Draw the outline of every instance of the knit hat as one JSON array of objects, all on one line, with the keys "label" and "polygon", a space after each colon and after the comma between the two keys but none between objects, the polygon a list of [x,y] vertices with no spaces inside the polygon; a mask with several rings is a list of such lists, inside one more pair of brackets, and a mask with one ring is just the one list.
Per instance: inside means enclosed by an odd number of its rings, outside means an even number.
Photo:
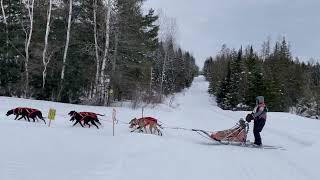
[{"label": "knit hat", "polygon": [[259,96],[257,97],[256,98],[256,104],[259,104],[264,103],[264,97],[263,96]]}]

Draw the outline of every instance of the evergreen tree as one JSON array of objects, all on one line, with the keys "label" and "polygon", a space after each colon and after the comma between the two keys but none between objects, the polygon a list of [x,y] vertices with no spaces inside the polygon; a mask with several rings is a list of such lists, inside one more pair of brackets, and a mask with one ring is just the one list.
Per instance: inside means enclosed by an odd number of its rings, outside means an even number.
[{"label": "evergreen tree", "polygon": [[247,105],[252,108],[255,106],[255,98],[258,96],[266,96],[265,85],[265,80],[263,74],[263,72],[260,65],[261,65],[258,59],[258,57],[254,52],[252,47],[252,45],[248,51],[247,50],[248,54],[246,56],[246,63],[248,71],[247,76],[247,81],[248,85],[246,95],[246,105]]},{"label": "evergreen tree", "polygon": [[228,62],[227,69],[227,74],[223,81],[222,82],[217,94],[217,102],[219,106],[223,109],[227,110],[232,108],[232,105],[230,101],[231,99],[231,91],[230,93],[231,87],[231,67],[230,62]]},{"label": "evergreen tree", "polygon": [[[112,1],[112,6],[107,6],[103,0],[73,0],[71,16],[69,14],[70,0],[53,1],[50,22],[47,27],[49,1],[40,0],[35,2],[32,15],[32,24],[28,11],[31,6],[26,4],[32,2],[22,1],[3,0],[4,10],[0,15],[0,95],[32,97],[32,98],[73,103],[100,104],[97,97],[101,97],[98,93],[108,95],[108,102],[126,99],[136,101],[144,101],[148,98],[163,93],[159,86],[162,81],[162,74],[165,74],[165,82],[166,94],[177,92],[190,85],[197,71],[193,56],[181,49],[177,51],[173,45],[168,49],[164,47],[163,42],[159,42],[158,36],[159,26],[156,22],[159,18],[152,9],[146,12],[142,8],[143,0],[120,0]],[[168,72],[162,73],[164,59],[168,59],[169,67]],[[68,30],[69,34],[68,53],[65,57],[66,36]],[[61,80],[62,69],[64,69],[64,81]],[[108,49],[106,44],[108,31],[109,42]],[[43,72],[46,66],[45,80],[43,81]],[[103,75],[104,82],[100,81],[97,87],[97,79],[101,81]],[[68,24],[72,24],[71,29],[67,30]],[[44,64],[43,59],[49,63]],[[106,17],[109,17],[109,27],[108,22]],[[108,7],[112,7],[109,12]],[[70,17],[72,21],[68,23]]]},{"label": "evergreen tree", "polygon": [[233,50],[231,51],[224,45],[219,54],[214,58],[208,58],[205,63],[203,71],[206,78],[210,83],[209,88],[209,92],[217,97],[217,102],[220,107],[224,109],[237,110],[251,110],[255,105],[255,96],[264,96],[268,105],[269,110],[274,111],[293,111],[305,115],[311,116],[315,117],[315,112],[319,112],[319,82],[320,77],[318,69],[319,65],[309,63],[308,65],[302,63],[297,59],[293,61],[289,46],[284,37],[281,42],[276,42],[272,53],[270,50],[270,41],[264,44],[262,54],[258,55],[251,46],[245,49],[243,54],[241,48],[236,54]]},{"label": "evergreen tree", "polygon": [[243,87],[241,85],[243,78],[243,73],[242,75],[243,70],[242,63],[243,65],[242,58],[242,47],[237,54],[234,50],[232,53],[231,65],[230,90],[230,103],[232,108],[235,109],[238,105],[242,103],[241,91],[242,93],[243,91],[243,90],[239,88]]}]

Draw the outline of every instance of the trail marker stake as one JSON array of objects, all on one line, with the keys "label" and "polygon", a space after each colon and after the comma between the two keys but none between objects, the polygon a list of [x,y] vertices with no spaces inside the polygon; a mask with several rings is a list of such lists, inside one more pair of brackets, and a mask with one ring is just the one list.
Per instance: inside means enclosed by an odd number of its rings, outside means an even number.
[{"label": "trail marker stake", "polygon": [[116,116],[116,109],[113,109],[112,117],[113,125],[113,136],[115,136],[115,130]]},{"label": "trail marker stake", "polygon": [[144,107],[142,107],[142,119],[144,116]]},{"label": "trail marker stake", "polygon": [[48,127],[52,126],[51,125],[51,121],[55,120],[56,113],[56,109],[50,108],[49,110],[48,117],[49,121],[50,119]]}]

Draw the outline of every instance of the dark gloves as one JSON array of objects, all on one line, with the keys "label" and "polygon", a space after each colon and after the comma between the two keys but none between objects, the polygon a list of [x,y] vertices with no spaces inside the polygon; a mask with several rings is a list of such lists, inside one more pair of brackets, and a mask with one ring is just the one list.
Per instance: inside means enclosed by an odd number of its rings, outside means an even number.
[{"label": "dark gloves", "polygon": [[250,121],[254,120],[254,117],[252,113],[251,114],[247,114],[246,119],[247,122],[252,122]]}]

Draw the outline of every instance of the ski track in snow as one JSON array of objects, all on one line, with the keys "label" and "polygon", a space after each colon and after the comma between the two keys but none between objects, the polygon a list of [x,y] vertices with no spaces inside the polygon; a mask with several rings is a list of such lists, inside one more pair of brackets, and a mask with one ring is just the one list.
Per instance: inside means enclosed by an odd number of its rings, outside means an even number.
[{"label": "ski track in snow", "polygon": [[282,131],[273,129],[269,129],[266,131],[271,133],[287,139],[288,140],[303,146],[312,146],[312,142],[307,141],[296,137],[295,138],[293,134],[286,133]]},{"label": "ski track in snow", "polygon": [[[198,179],[213,179],[226,180],[230,179],[261,180],[276,180],[280,179],[301,180],[309,180],[320,179],[318,170],[320,143],[320,121],[312,120],[286,113],[268,113],[268,119],[262,134],[263,144],[282,147],[286,150],[272,149],[261,149],[236,146],[219,145],[210,140],[204,138],[193,132],[173,129],[174,127],[202,129],[209,131],[226,129],[234,126],[240,118],[245,116],[248,112],[242,112],[224,111],[217,107],[216,102],[207,92],[209,83],[201,76],[194,79],[193,86],[176,95],[171,105],[167,105],[170,100],[153,108],[145,108],[145,116],[153,116],[159,119],[168,128],[163,130],[164,136],[159,136],[141,133],[131,133],[127,124],[122,124],[133,118],[141,116],[141,109],[134,110],[126,107],[117,107],[117,118],[122,122],[116,125],[116,136],[112,138],[112,127],[111,121],[112,108],[75,105],[4,97],[0,97],[0,137],[1,141],[0,156],[0,180],[72,180],[94,180],[117,179],[122,180],[133,179],[150,179],[154,180],[173,179],[193,180]],[[50,129],[41,122],[30,123],[23,120],[15,121],[13,116],[5,116],[6,111],[18,106],[28,106],[42,110],[46,117],[49,108],[56,108],[58,114]],[[67,114],[70,110],[83,111],[90,111],[105,114],[101,119],[103,125],[102,129],[73,127]],[[248,140],[253,140],[252,127],[251,122]]]}]

